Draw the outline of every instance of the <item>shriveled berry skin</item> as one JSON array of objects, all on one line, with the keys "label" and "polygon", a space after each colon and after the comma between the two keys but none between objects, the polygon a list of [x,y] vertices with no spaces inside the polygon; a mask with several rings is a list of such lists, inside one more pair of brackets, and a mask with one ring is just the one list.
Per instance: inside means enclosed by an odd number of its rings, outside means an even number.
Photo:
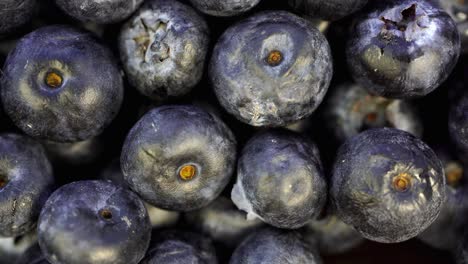
[{"label": "shriveled berry skin", "polygon": [[123,80],[117,64],[108,48],[97,42],[91,34],[68,26],[55,25],[41,28],[27,35],[20,40],[14,50],[9,54],[4,66],[3,71],[1,98],[5,112],[21,130],[30,136],[60,142],[71,142],[85,140],[101,133],[119,111],[123,98]]},{"label": "shriveled berry skin", "polygon": [[24,136],[13,134],[0,134],[0,179],[3,185],[0,190],[0,236],[7,237],[15,237],[26,233],[34,228],[40,212],[49,195],[52,193],[54,185],[54,179],[51,165],[42,146],[34,140]]},{"label": "shriveled berry skin", "polygon": [[[180,211],[187,211],[202,208],[215,199],[228,183],[234,170],[236,159],[236,141],[231,131],[222,121],[213,115],[195,106],[163,106],[154,109],[145,114],[132,129],[128,135],[121,154],[121,166],[125,179],[131,188],[139,194],[145,200],[153,205],[164,209]],[[183,168],[192,169],[192,174],[186,177]]]},{"label": "shriveled berry skin", "polygon": [[18,28],[24,25],[31,20],[34,14],[37,4],[38,0],[2,0],[0,3],[0,37],[8,34],[13,32]]},{"label": "shriveled berry skin", "polygon": [[38,244],[34,244],[33,246],[29,247],[25,253],[14,263],[16,264],[50,264],[50,262],[46,259],[41,250]]},{"label": "shriveled berry skin", "polygon": [[289,0],[289,4],[296,10],[313,17],[317,17],[328,20],[336,20],[342,18],[351,14],[361,9],[367,4],[368,0]]},{"label": "shriveled berry skin", "polygon": [[83,22],[92,22],[100,24],[105,24],[116,23],[124,20],[130,16],[142,4],[144,0],[55,0],[55,3],[66,13],[72,17]]},{"label": "shriveled berry skin", "polygon": [[290,13],[282,11],[271,11],[254,15],[227,29],[218,41],[214,49],[210,64],[209,75],[218,99],[224,108],[242,122],[255,126],[284,126],[311,115],[321,102],[328,88],[332,75],[332,59],[329,45],[325,37],[308,21]]},{"label": "shriveled berry skin", "polygon": [[416,236],[423,231],[437,218],[445,200],[445,179],[442,164],[435,154],[425,143],[408,133],[397,129],[387,128],[379,128],[365,131],[348,140],[340,147],[334,164],[331,185],[331,197],[338,217],[361,233],[365,237],[376,242],[391,243],[401,242]]},{"label": "shriveled berry skin", "polygon": [[350,70],[355,80],[371,92],[385,97],[396,98],[411,98],[424,96],[436,89],[446,79],[456,65],[460,52],[460,37],[455,23],[450,16],[435,4],[429,1],[401,0],[393,0],[389,1],[372,1],[353,26],[347,46],[347,58]]},{"label": "shriveled berry skin", "polygon": [[294,231],[289,231],[271,228],[265,228],[256,231],[245,239],[234,252],[230,260],[229,264],[246,264],[257,263],[282,264],[286,263],[305,264],[319,264],[323,262],[316,251],[311,245],[304,241],[300,234]]},{"label": "shriveled berry skin", "polygon": [[226,17],[238,15],[248,11],[257,5],[261,0],[225,0],[221,1],[217,0],[190,0],[193,6],[194,6],[200,11],[206,14],[213,16]]},{"label": "shriveled berry skin", "polygon": [[139,264],[170,264],[189,263],[212,264],[218,264],[216,252],[210,239],[196,233],[172,230],[165,231],[154,233],[151,244],[145,257]]},{"label": "shriveled berry skin", "polygon": [[316,145],[298,134],[285,130],[271,130],[256,135],[248,142],[242,151],[238,164],[237,181],[232,191],[232,199],[238,208],[247,212],[247,219],[259,218],[264,222],[279,228],[293,229],[303,226],[311,219],[319,215],[325,205],[327,194],[327,185]]},{"label": "shriveled berry skin", "polygon": [[53,193],[42,210],[38,224],[38,238],[41,249],[48,261],[54,264],[104,264],[108,263],[117,264],[124,264],[138,263],[144,256],[149,244],[151,235],[151,227],[147,213],[143,203],[138,196],[126,188],[116,185],[109,181],[78,181],[63,186]]},{"label": "shriveled berry skin", "polygon": [[148,0],[139,10],[122,28],[119,39],[120,56],[126,73],[131,84],[144,95],[156,100],[163,100],[169,97],[185,95],[201,80],[203,72],[209,41],[209,29],[204,19],[190,7],[175,0]]},{"label": "shriveled berry skin", "polygon": [[442,7],[452,18],[456,22],[459,33],[460,34],[462,51],[464,54],[468,53],[468,1],[452,0],[439,0],[439,2]]}]

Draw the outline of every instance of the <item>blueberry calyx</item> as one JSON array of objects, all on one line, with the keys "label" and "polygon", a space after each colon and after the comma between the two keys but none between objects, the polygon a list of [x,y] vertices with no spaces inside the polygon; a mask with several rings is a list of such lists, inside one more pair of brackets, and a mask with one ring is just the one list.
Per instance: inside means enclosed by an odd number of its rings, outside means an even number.
[{"label": "blueberry calyx", "polygon": [[0,190],[4,188],[9,182],[8,178],[4,175],[0,175]]},{"label": "blueberry calyx", "polygon": [[191,180],[196,176],[197,172],[198,171],[196,166],[192,164],[186,164],[182,166],[181,166],[179,170],[179,176],[182,180],[186,181]]},{"label": "blueberry calyx", "polygon": [[281,52],[277,50],[272,50],[268,55],[266,59],[267,64],[273,67],[280,65],[283,60],[283,56],[282,52]]},{"label": "blueberry calyx", "polygon": [[426,28],[424,21],[427,17],[427,15],[419,9],[417,3],[414,3],[408,7],[407,7],[400,11],[393,10],[383,15],[380,19],[385,23],[381,31],[381,35],[382,39],[386,40],[391,41],[393,37],[400,37],[405,39],[408,41],[412,40],[411,35],[418,35],[414,32],[419,28]]},{"label": "blueberry calyx", "polygon": [[455,162],[450,162],[446,167],[446,180],[447,184],[453,187],[458,187],[463,177],[463,167],[459,164]]},{"label": "blueberry calyx", "polygon": [[393,178],[392,187],[398,192],[406,192],[411,189],[411,180],[412,176],[408,173],[405,172],[401,173],[400,173]]},{"label": "blueberry calyx", "polygon": [[157,21],[154,23],[148,23],[143,17],[140,21],[144,28],[146,34],[142,36],[135,38],[134,39],[141,48],[144,55],[144,63],[158,62],[162,62],[168,58],[170,54],[170,47],[164,41],[168,33],[168,26],[167,22],[161,21]]},{"label": "blueberry calyx", "polygon": [[102,209],[99,211],[99,215],[101,216],[101,218],[107,221],[111,220],[113,216],[112,211],[110,209],[104,208],[106,209]]},{"label": "blueberry calyx", "polygon": [[50,71],[46,73],[44,81],[47,87],[54,89],[61,87],[63,83],[63,78],[61,74],[55,71]]}]

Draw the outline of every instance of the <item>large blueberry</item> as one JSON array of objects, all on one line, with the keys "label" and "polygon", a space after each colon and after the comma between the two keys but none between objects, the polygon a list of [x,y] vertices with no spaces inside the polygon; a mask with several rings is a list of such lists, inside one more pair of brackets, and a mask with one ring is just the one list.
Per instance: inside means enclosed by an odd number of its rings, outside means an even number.
[{"label": "large blueberry", "polygon": [[437,217],[445,200],[445,179],[442,164],[434,152],[423,142],[409,133],[394,128],[380,128],[365,131],[351,138],[340,147],[334,165],[331,185],[331,196],[338,216],[346,223],[354,227],[365,237],[371,240],[387,243],[394,243],[404,241],[416,236],[428,227]]},{"label": "large blueberry", "polygon": [[116,23],[125,19],[131,15],[142,4],[144,0],[55,0],[56,4],[66,13],[74,18],[84,22],[92,22],[102,24]]},{"label": "large blueberry", "polygon": [[175,0],[149,0],[144,5],[122,28],[119,41],[120,55],[130,83],[143,94],[151,98],[161,100],[171,96],[180,96],[186,94],[199,82],[202,77],[209,41],[209,29],[203,18],[190,7]]},{"label": "large blueberry", "polygon": [[126,188],[120,186],[108,181],[78,181],[64,186],[55,191],[47,201],[40,215],[38,226],[38,236],[39,244],[48,261],[54,264],[127,264],[138,263],[144,256],[149,244],[151,235],[151,227],[146,209],[138,196]]},{"label": "large blueberry", "polygon": [[217,0],[189,0],[197,9],[206,14],[214,16],[218,16],[222,17],[239,15],[240,14],[248,11],[257,5],[261,0],[225,0],[221,1]]},{"label": "large blueberry", "polygon": [[52,193],[54,185],[54,178],[52,174],[52,168],[43,148],[40,144],[27,137],[13,134],[2,134],[0,137],[0,236],[5,236],[9,237],[21,235],[34,228],[40,212],[49,195]]},{"label": "large blueberry", "polygon": [[34,244],[26,250],[26,252],[14,263],[17,264],[50,264],[50,263],[46,258],[42,252],[38,244]]},{"label": "large blueberry", "polygon": [[407,98],[424,96],[436,89],[446,79],[453,69],[458,59],[460,51],[460,37],[455,23],[446,12],[429,1],[401,0],[394,0],[390,1],[372,1],[367,9],[357,20],[353,27],[347,46],[347,57],[350,71],[355,79],[371,92],[385,97],[400,98]]},{"label": "large blueberry", "polygon": [[195,106],[163,106],[152,110],[140,119],[127,136],[121,155],[121,166],[125,179],[133,190],[134,190],[144,199],[155,206],[165,209],[183,211],[198,209],[205,206],[216,198],[228,183],[234,170],[236,159],[236,141],[232,133],[226,125],[215,116]]},{"label": "large blueberry", "polygon": [[342,18],[355,12],[361,9],[367,4],[368,0],[289,0],[289,4],[295,9],[307,15],[314,17],[318,17],[329,20],[336,20]]},{"label": "large blueberry", "polygon": [[282,264],[286,263],[303,264],[321,264],[322,262],[318,254],[311,244],[307,243],[296,231],[289,231],[271,228],[264,228],[255,232],[246,238],[234,252],[230,260],[230,264],[251,264],[255,263],[262,264]]},{"label": "large blueberry", "polygon": [[248,219],[259,218],[265,222],[276,227],[292,229],[304,226],[308,221],[321,213],[327,199],[327,185],[316,145],[299,135],[285,130],[272,130],[258,134],[248,142],[242,151],[238,164],[237,181],[232,191],[232,199],[239,209],[246,211]]},{"label": "large blueberry", "polygon": [[36,0],[2,0],[0,3],[0,36],[14,32],[18,28],[24,25],[31,20],[34,14],[38,1]]},{"label": "large blueberry", "polygon": [[55,25],[41,28],[23,37],[8,57],[3,68],[1,99],[5,111],[18,127],[31,136],[55,141],[66,142],[85,140],[101,133],[119,111],[123,98],[123,84],[122,77],[116,62],[108,49],[96,41],[91,34],[66,26]]},{"label": "large blueberry", "polygon": [[325,37],[308,21],[290,13],[281,11],[272,11],[255,15],[232,26],[224,33],[215,46],[210,65],[209,74],[217,96],[223,107],[230,113],[240,120],[254,126],[283,126],[311,115],[321,102],[328,88],[332,75],[332,59],[329,45]]},{"label": "large blueberry", "polygon": [[460,0],[439,0],[440,4],[444,9],[452,18],[457,23],[457,27],[461,38],[462,50],[464,53],[468,53],[468,1]]}]

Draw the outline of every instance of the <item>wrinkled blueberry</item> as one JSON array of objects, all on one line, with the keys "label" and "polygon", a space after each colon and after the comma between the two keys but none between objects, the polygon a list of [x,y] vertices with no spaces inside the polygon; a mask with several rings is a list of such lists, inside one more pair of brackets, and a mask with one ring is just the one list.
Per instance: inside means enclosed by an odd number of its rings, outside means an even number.
[{"label": "wrinkled blueberry", "polygon": [[0,3],[0,37],[7,34],[12,33],[17,29],[25,24],[31,20],[34,14],[38,1],[36,0],[2,0]]},{"label": "wrinkled blueberry", "polygon": [[357,21],[353,27],[347,47],[347,57],[350,70],[355,80],[360,83],[371,92],[385,97],[398,98],[407,98],[424,96],[436,89],[446,79],[453,69],[458,59],[460,51],[460,39],[455,23],[448,14],[434,4],[428,1],[402,0],[394,0],[390,1],[372,1],[368,8]]},{"label": "wrinkled blueberry", "polygon": [[37,243],[37,235],[34,229],[24,235],[13,237],[4,237],[0,238],[0,263],[4,264],[8,264],[15,263],[21,256],[25,254],[29,247],[36,243]]},{"label": "wrinkled blueberry", "polygon": [[130,83],[143,94],[151,98],[159,100],[165,99],[170,96],[180,96],[189,92],[200,80],[202,76],[209,42],[209,29],[203,18],[190,7],[175,0],[149,0],[143,6],[122,28],[119,41],[120,55]]},{"label": "wrinkled blueberry", "polygon": [[465,53],[468,53],[468,2],[463,0],[439,0],[440,4],[444,9],[452,18],[457,24],[457,27],[460,35],[462,51]]},{"label": "wrinkled blueberry", "polygon": [[221,1],[217,0],[190,0],[191,3],[200,11],[206,14],[214,16],[218,16],[222,17],[239,15],[240,14],[248,11],[257,5],[261,0],[225,0]]},{"label": "wrinkled blueberry", "polygon": [[54,182],[51,165],[42,146],[33,140],[24,136],[12,134],[2,134],[0,137],[0,236],[12,237],[21,235],[31,230],[35,227],[37,219],[42,207],[53,190]]},{"label": "wrinkled blueberry", "polygon": [[321,102],[328,88],[332,75],[332,60],[330,48],[326,38],[308,21],[285,11],[273,11],[255,15],[229,28],[218,41],[214,49],[210,65],[209,74],[219,101],[226,110],[240,120],[254,126],[284,126],[311,115]]},{"label": "wrinkled blueberry", "polygon": [[123,97],[123,83],[121,74],[111,53],[108,49],[97,42],[89,33],[66,26],[55,25],[41,28],[23,37],[8,57],[3,68],[1,99],[5,111],[18,127],[31,136],[61,142],[81,141],[100,134],[111,121],[120,109]]},{"label": "wrinkled blueberry", "polygon": [[416,236],[428,227],[437,217],[445,199],[445,179],[442,164],[433,151],[423,142],[409,133],[394,128],[379,128],[365,131],[350,139],[341,146],[336,157],[331,184],[331,194],[337,215],[344,222],[352,226],[368,239],[384,243],[394,243],[404,241]]},{"label": "wrinkled blueberry", "polygon": [[327,186],[318,151],[314,143],[297,134],[284,130],[271,130],[257,135],[248,142],[242,151],[238,164],[237,181],[232,191],[232,199],[238,208],[247,212],[247,219],[253,219],[257,217],[269,224],[281,228],[293,229],[303,226],[311,219],[319,215],[325,205],[327,194]]},{"label": "wrinkled blueberry", "polygon": [[195,106],[163,106],[152,110],[143,116],[133,128],[128,135],[121,154],[121,166],[125,179],[131,188],[137,192],[142,198],[153,205],[164,209],[182,211],[195,210],[205,206],[216,198],[228,183],[234,170],[236,158],[236,141],[231,131],[220,119]]},{"label": "wrinkled blueberry", "polygon": [[34,244],[26,250],[26,252],[19,258],[15,264],[50,264],[50,263],[46,258],[42,252],[38,244]]},{"label": "wrinkled blueberry", "polygon": [[143,203],[136,194],[127,189],[108,181],[77,181],[61,187],[50,196],[41,212],[38,224],[38,236],[39,244],[47,260],[54,264],[104,264],[108,263],[117,264],[125,264],[138,263],[144,256],[150,241],[151,227],[147,213]]},{"label": "wrinkled blueberry", "polygon": [[355,12],[361,9],[367,4],[368,0],[289,0],[289,4],[296,10],[313,17],[318,17],[329,20],[336,20],[342,18]]},{"label": "wrinkled blueberry", "polygon": [[107,24],[119,22],[127,18],[142,4],[144,0],[55,0],[56,4],[66,13],[72,17],[83,22],[92,22],[102,24]]}]

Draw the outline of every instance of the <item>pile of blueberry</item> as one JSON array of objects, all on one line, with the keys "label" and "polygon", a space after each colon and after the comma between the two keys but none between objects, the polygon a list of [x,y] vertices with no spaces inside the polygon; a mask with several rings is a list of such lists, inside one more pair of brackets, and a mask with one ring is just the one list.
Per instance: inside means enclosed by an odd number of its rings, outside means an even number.
[{"label": "pile of blueberry", "polygon": [[458,0],[9,0],[0,0],[0,264],[13,264],[192,264],[230,263],[234,264],[431,263],[468,263],[468,113],[468,1]]}]

